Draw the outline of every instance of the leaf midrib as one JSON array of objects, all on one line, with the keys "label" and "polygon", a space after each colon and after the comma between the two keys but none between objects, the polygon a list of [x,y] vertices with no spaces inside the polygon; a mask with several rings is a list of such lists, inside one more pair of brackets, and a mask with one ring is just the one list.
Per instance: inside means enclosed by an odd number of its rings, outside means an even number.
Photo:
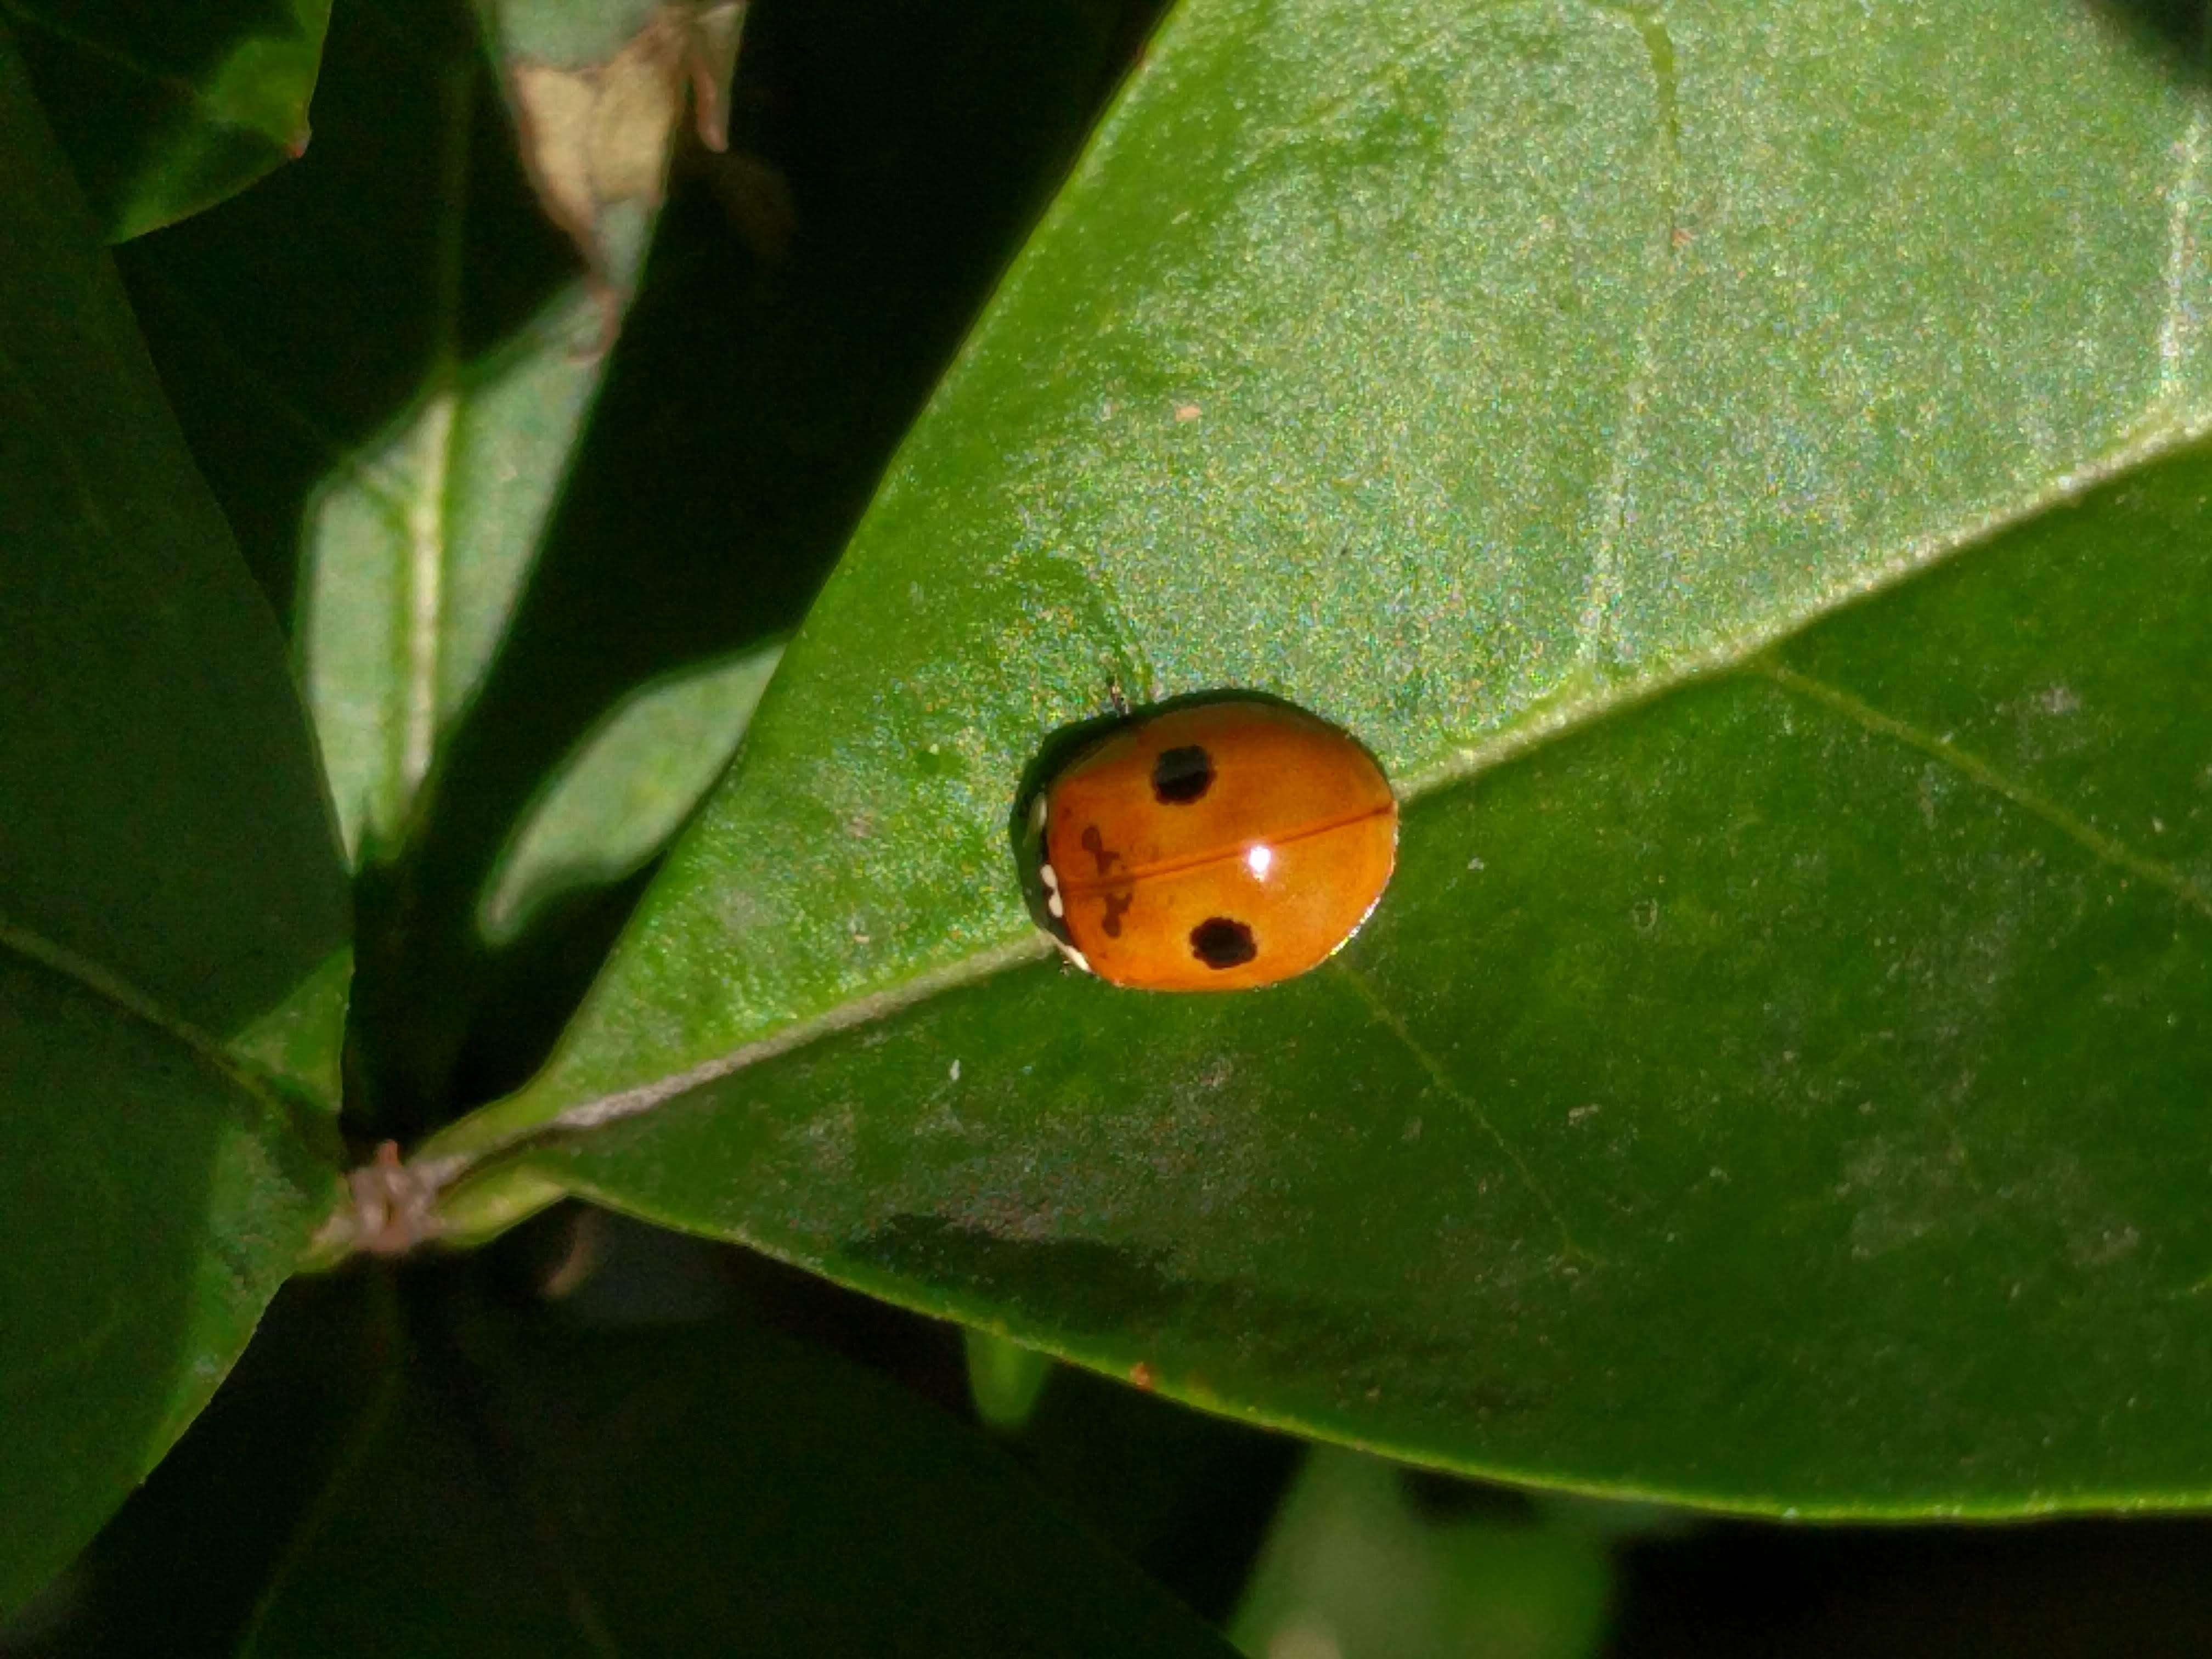
[{"label": "leaf midrib", "polygon": [[264,1133],[281,1134],[306,1149],[314,1139],[303,1133],[294,1106],[252,1067],[234,1055],[221,1041],[158,1002],[116,971],[0,915],[0,949],[80,986],[111,1006],[170,1039],[232,1085],[232,1091],[252,1103],[256,1128]]},{"label": "leaf midrib", "polygon": [[[1395,791],[1405,804],[1461,783],[1562,736],[1653,701],[1692,681],[1753,667],[1778,644],[1845,608],[1885,593],[2136,469],[2161,461],[2212,433],[2212,411],[2147,419],[2136,435],[2004,508],[1909,544],[1871,572],[1834,585],[1779,623],[1723,638],[1702,652],[1686,653],[1656,672],[1599,682],[1596,691],[1535,705],[1510,726],[1395,782]],[[567,1106],[550,1117],[534,1115],[530,1086],[473,1112],[434,1136],[418,1150],[416,1170],[434,1188],[446,1187],[495,1157],[641,1114],[699,1087],[826,1038],[901,1012],[943,992],[966,988],[1049,954],[1042,936],[1024,935],[915,975],[900,986],[848,1000],[668,1076]],[[2169,872],[2136,867],[2154,861],[2111,855],[2100,841],[2090,850],[2177,891],[2191,907],[2212,915],[2212,900]],[[2029,807],[2078,840],[2073,815],[2039,798]],[[2021,790],[1968,767],[1964,775],[2017,802]]]}]

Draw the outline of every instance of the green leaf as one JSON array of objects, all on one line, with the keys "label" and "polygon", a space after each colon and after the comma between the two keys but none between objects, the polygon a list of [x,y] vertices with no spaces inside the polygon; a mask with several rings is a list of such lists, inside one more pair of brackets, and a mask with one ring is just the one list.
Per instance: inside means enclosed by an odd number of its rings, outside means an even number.
[{"label": "green leaf", "polygon": [[1765,1510],[1893,1515],[2200,1504],[2212,1487],[2212,1445],[2196,1408],[2212,1349],[2191,1317],[2212,1267],[2204,1141],[2212,700],[2199,671],[2212,605],[2212,460],[2191,456],[2021,530],[1723,675],[1415,803],[1406,814],[1398,885],[1363,933],[1324,970],[1263,994],[1217,999],[1144,997],[1040,968],[1007,975],[700,1085],[650,1111],[568,1136],[511,1166],[663,1221],[744,1240],[883,1296],[979,1322],[1204,1406],[1479,1473]]},{"label": "green leaf", "polygon": [[211,211],[118,249],[117,258],[171,403],[256,574],[296,638],[310,511],[345,479],[354,460],[384,451],[459,356],[468,386],[522,366],[487,361],[532,325],[577,272],[556,231],[545,222],[520,171],[474,19],[451,0],[386,0],[339,7],[332,18],[316,97],[316,143],[299,162]]},{"label": "green leaf", "polygon": [[398,1387],[398,1305],[389,1274],[295,1275],[274,1298],[239,1361],[192,1425],[61,1577],[0,1635],[10,1659],[134,1659],[147,1653],[228,1654],[284,1559]]},{"label": "green leaf", "polygon": [[1135,1570],[1054,1512],[1011,1462],[974,1434],[883,1381],[764,1329],[737,1326],[594,1332],[549,1328],[478,1313],[427,1329],[395,1405],[268,1600],[248,1651],[268,1653],[809,1653],[1226,1655],[1221,1640]]},{"label": "green leaf", "polygon": [[[123,265],[173,398],[258,573],[283,611],[319,628],[333,760],[352,780],[343,806],[367,845],[371,805],[409,835],[397,863],[366,871],[356,1008],[367,1122],[410,1134],[534,1070],[642,884],[541,896],[523,939],[490,951],[478,930],[501,858],[556,769],[615,707],[659,678],[781,639],[794,626],[907,423],[1097,102],[1113,33],[1092,1],[885,10],[871,0],[772,16],[725,157],[685,150],[660,248],[608,362],[604,397],[560,476],[448,473],[484,505],[449,498],[442,588],[509,605],[487,659],[480,631],[424,623],[416,637],[450,675],[434,717],[429,790],[410,790],[394,765],[409,712],[403,663],[379,652],[409,608],[392,495],[362,487],[357,459],[422,455],[404,441],[438,383],[433,364],[456,351],[457,433],[485,379],[538,374],[512,339],[574,273],[514,161],[514,133],[488,81],[466,99],[481,41],[450,39],[452,7],[410,0],[334,15],[312,155],[258,191],[126,250]],[[295,581],[308,506],[360,533]],[[519,537],[542,501],[551,507],[511,582],[490,538]],[[549,12],[504,7],[512,62],[550,47],[519,32]],[[421,504],[428,481],[402,464],[401,491]]]},{"label": "green leaf", "polygon": [[[1056,727],[1102,712],[1110,677],[1138,701],[1231,684],[1279,693],[1350,725],[1408,788],[1436,783],[1747,651],[2190,431],[2209,406],[2194,302],[2211,278],[2197,254],[2189,158],[2193,105],[2172,71],[2087,13],[2017,0],[1983,33],[1960,30],[1939,63],[1889,65],[1930,46],[1911,20],[1817,5],[1759,23],[1693,11],[1673,23],[1575,1],[1455,14],[1309,0],[1297,25],[1241,0],[1203,0],[1172,19],[916,433],[788,659],[749,753],[523,1117],[659,1078],[1020,939],[1026,915],[1005,869],[1003,825],[1023,771]],[[701,988],[690,973],[720,953],[735,917],[746,941],[742,970]],[[1835,131],[1809,154],[1781,144],[1824,118]],[[683,1001],[681,1020],[631,1020],[630,1008]],[[744,891],[707,880],[742,850]]]},{"label": "green leaf", "polygon": [[600,721],[561,765],[514,832],[491,876],[479,908],[478,931],[495,947],[513,943],[548,906],[578,890],[611,885],[629,877],[659,853],[727,764],[780,658],[781,646],[773,643],[669,675],[627,698]]},{"label": "green leaf", "polygon": [[0,665],[0,1205],[9,1234],[0,1270],[0,1607],[11,1606],[71,1554],[204,1402],[336,1195],[337,1073],[348,981],[348,903],[326,799],[277,632],[176,431],[93,226],[0,33],[0,589],[10,601],[10,641]]},{"label": "green leaf", "polygon": [[[1191,0],[1171,21],[938,395],[772,685],[737,766],[680,845],[546,1073],[424,1148],[433,1175],[538,1133],[519,1176],[731,1238],[1218,1408],[1468,1470],[1752,1509],[1895,1514],[2203,1501],[2212,1456],[2195,1408],[2212,1366],[2185,1314],[2212,1264],[2201,1198],[2204,888],[2204,466],[2185,453],[2209,417],[2204,126],[2196,69],[2087,9],[2015,0],[1936,32],[1899,11],[1536,5],[1477,10]],[[1396,890],[1334,967],[1254,997],[1150,1000],[1012,965],[1035,953],[1007,836],[1023,775],[1054,732],[1099,711],[1111,677],[1140,700],[1246,685],[1340,719],[1377,752],[1410,799]]]},{"label": "green leaf", "polygon": [[[410,405],[386,429],[329,474],[308,507],[301,561],[296,646],[353,862],[393,862],[420,830],[423,793],[462,715],[476,701],[532,579],[608,364],[607,356],[653,227],[683,76],[673,64],[653,83],[676,106],[646,112],[629,146],[649,155],[649,186],[592,196],[572,224],[544,182],[560,171],[546,157],[562,137],[544,112],[518,109],[513,118],[547,210],[574,233],[592,259],[592,276],[567,283],[491,354],[471,362],[460,353],[477,89],[472,42],[447,34],[441,44],[456,58],[436,95],[443,118],[435,248],[412,276],[430,304],[433,344]],[[487,15],[507,90],[532,84],[513,43],[548,7],[527,3]],[[587,127],[603,64],[562,72],[586,101],[575,118]],[[600,208],[623,215],[621,234],[606,243],[586,232]],[[377,112],[349,137],[372,143],[384,125]]]},{"label": "green leaf", "polygon": [[[398,9],[347,9],[333,27],[320,141],[313,157],[247,200],[131,251],[128,268],[178,403],[272,597],[286,611],[350,856],[356,864],[397,860],[418,823],[424,787],[503,641],[532,576],[608,363],[617,297],[577,277],[527,187],[473,18],[441,0],[410,0]],[[598,274],[617,285],[633,281],[649,213],[622,262]],[[272,272],[266,252],[275,240],[289,257]],[[234,303],[246,287],[258,298],[250,315]]]},{"label": "green leaf", "polygon": [[298,638],[305,682],[351,860],[356,864],[398,855],[442,743],[476,694],[520,601],[605,363],[592,348],[602,319],[579,283],[550,302],[513,344],[482,365],[435,364],[420,403],[392,429],[335,471],[310,508],[304,540]]},{"label": "green leaf", "polygon": [[1334,1653],[1347,1659],[1569,1659],[1598,1651],[1607,1634],[1613,1573],[1603,1543],[1594,1533],[1561,1522],[1480,1512],[1449,1517],[1425,1516],[1413,1499],[1404,1473],[1376,1459],[1324,1448],[1316,1449],[1283,1505],[1230,1629],[1233,1641],[1257,1659],[1281,1654]]},{"label": "green leaf", "polygon": [[210,0],[191,6],[149,8],[124,0],[0,0],[0,16],[15,27],[33,81],[108,240],[128,240],[194,214],[235,193],[306,150],[309,140],[308,106],[316,81],[330,0]]},{"label": "green leaf", "polygon": [[[308,515],[300,639],[310,695],[354,860],[393,857],[413,828],[417,803],[446,738],[477,696],[534,568],[607,365],[606,355],[643,264],[686,97],[696,86],[720,110],[734,58],[741,7],[716,6],[726,24],[711,52],[684,7],[629,5],[620,18],[564,0],[527,0],[484,9],[518,143],[545,212],[572,235],[589,269],[488,363],[464,366],[457,356],[465,191],[447,189],[437,267],[441,341],[416,404],[334,478]],[[470,131],[466,100],[450,99],[448,179],[465,176]],[[608,854],[633,868],[652,850],[630,845]],[[550,40],[570,49],[556,65],[538,58]]]}]

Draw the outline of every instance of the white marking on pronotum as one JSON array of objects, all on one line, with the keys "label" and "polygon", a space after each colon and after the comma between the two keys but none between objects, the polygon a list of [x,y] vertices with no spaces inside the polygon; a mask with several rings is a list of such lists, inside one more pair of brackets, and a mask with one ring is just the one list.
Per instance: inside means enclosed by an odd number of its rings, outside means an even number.
[{"label": "white marking on pronotum", "polygon": [[1045,827],[1047,817],[1047,801],[1045,796],[1041,793],[1033,799],[1029,815],[1030,830],[1040,834]]},{"label": "white marking on pronotum", "polygon": [[1084,953],[1071,944],[1056,937],[1052,937],[1052,942],[1066,959],[1077,968],[1086,973],[1094,972]]},{"label": "white marking on pronotum", "polygon": [[1064,917],[1065,911],[1056,872],[1049,863],[1040,865],[1040,876],[1047,894],[1047,904],[1049,914],[1056,919]]}]

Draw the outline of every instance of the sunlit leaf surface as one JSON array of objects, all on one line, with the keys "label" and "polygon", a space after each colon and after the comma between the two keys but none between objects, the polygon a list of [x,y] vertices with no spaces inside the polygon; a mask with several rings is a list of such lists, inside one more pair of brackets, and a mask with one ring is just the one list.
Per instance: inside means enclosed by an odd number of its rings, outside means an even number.
[{"label": "sunlit leaf surface", "polygon": [[[2188,1315],[2212,1261],[2200,1192],[2208,960],[2205,468],[2187,452],[2206,416],[2203,130],[2195,64],[2101,10],[2028,0],[1975,12],[1534,3],[1466,10],[1194,0],[1172,17],[918,428],[766,698],[738,766],[685,838],[546,1073],[428,1149],[463,1156],[561,1121],[532,1166],[620,1206],[731,1237],[1224,1409],[1476,1470],[1765,1510],[1909,1513],[2200,1500],[2212,1470],[2197,1409],[2212,1359]],[[1007,831],[1024,772],[1054,732],[1102,711],[1113,681],[1139,702],[1225,685],[1271,691],[1345,723],[1409,795],[1397,885],[1338,962],[1295,985],[1234,999],[1144,999],[1032,967]]]}]

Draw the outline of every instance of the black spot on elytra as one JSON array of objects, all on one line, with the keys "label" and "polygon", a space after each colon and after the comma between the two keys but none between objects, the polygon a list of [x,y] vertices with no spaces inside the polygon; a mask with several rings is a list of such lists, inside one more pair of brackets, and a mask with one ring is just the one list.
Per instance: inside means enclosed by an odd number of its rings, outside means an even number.
[{"label": "black spot on elytra", "polygon": [[1245,923],[1218,916],[1206,920],[1193,929],[1189,937],[1194,956],[1207,966],[1218,970],[1230,969],[1252,961],[1258,952],[1252,929]]},{"label": "black spot on elytra", "polygon": [[1121,862],[1121,854],[1104,848],[1101,833],[1095,824],[1085,827],[1079,843],[1092,854],[1097,865],[1097,874],[1101,878],[1106,877],[1114,864]]},{"label": "black spot on elytra", "polygon": [[1157,801],[1165,805],[1187,805],[1197,801],[1207,793],[1216,775],[1208,751],[1203,746],[1188,745],[1164,750],[1157,758],[1152,775],[1152,786]]},{"label": "black spot on elytra", "polygon": [[1111,938],[1118,938],[1121,932],[1121,918],[1131,907],[1134,893],[1125,890],[1118,893],[1109,890],[1103,894],[1105,907],[1101,926],[1104,933]]}]

